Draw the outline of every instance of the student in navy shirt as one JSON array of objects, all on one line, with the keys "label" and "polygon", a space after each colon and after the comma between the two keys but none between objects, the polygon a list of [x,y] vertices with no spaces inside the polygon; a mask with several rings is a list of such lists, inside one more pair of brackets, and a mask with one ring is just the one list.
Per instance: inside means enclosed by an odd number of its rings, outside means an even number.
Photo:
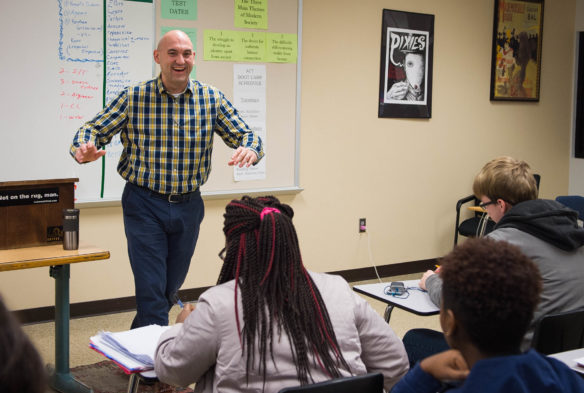
[{"label": "student in navy shirt", "polygon": [[441,277],[443,281],[440,321],[447,342],[452,349],[426,358],[420,362],[393,387],[392,393],[431,393],[444,390],[444,381],[458,381],[449,392],[496,392],[500,393],[545,392],[584,392],[584,379],[560,361],[540,354],[533,349],[521,354],[520,344],[532,318],[542,287],[540,274],[535,264],[516,247],[506,242],[484,238],[468,239],[444,258],[441,263]]}]

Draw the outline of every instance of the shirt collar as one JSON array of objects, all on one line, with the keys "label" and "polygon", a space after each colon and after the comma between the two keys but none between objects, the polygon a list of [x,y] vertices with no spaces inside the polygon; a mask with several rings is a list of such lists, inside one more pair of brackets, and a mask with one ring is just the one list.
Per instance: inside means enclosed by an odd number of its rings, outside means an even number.
[{"label": "shirt collar", "polygon": [[[164,93],[169,94],[166,90],[162,82],[162,78],[160,73],[156,80],[156,84],[159,95],[160,94]],[[195,91],[195,88],[193,80],[189,78],[189,80],[185,91],[190,91],[192,95]]]}]

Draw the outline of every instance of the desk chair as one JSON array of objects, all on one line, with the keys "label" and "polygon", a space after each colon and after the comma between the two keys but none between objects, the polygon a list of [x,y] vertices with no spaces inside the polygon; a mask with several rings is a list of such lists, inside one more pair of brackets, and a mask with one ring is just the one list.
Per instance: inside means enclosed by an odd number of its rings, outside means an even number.
[{"label": "desk chair", "polygon": [[138,393],[139,389],[140,381],[145,385],[152,385],[157,382],[158,382],[158,378],[154,376],[148,376],[149,374],[153,374],[153,372],[147,372],[142,374],[140,373],[134,373],[130,375],[129,383],[128,386],[127,393]]},{"label": "desk chair", "polygon": [[556,196],[555,200],[569,208],[578,212],[578,219],[584,221],[584,197],[577,195],[572,195],[570,196]]},{"label": "desk chair", "polygon": [[295,387],[290,387],[279,390],[279,393],[352,393],[356,392],[373,393],[383,393],[383,377],[381,373],[371,373],[362,375],[344,378],[340,378],[314,384]]},{"label": "desk chair", "polygon": [[[479,211],[479,206],[480,201],[472,194],[457,201],[456,208],[456,215],[454,239],[454,246],[457,245],[459,235],[467,237],[473,237],[485,235],[492,231],[495,225],[494,221],[487,217],[485,212]],[[460,223],[461,210],[462,206],[473,201],[473,206],[477,208],[474,212],[474,216],[461,222]],[[481,226],[484,225],[484,230],[481,234]]]},{"label": "desk chair", "polygon": [[575,349],[584,348],[584,309],[546,315],[536,323],[532,344],[532,347],[539,352],[546,355]]}]

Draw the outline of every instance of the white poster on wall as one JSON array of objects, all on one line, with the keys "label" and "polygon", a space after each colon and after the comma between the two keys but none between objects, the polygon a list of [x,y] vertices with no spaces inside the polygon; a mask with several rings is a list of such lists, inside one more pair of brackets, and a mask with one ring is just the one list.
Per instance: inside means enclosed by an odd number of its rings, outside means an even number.
[{"label": "white poster on wall", "polygon": [[[267,152],[266,123],[266,65],[234,64],[234,94],[233,103],[242,117],[254,132],[258,134],[262,140],[263,144],[264,152]],[[266,179],[266,158],[264,157],[259,163],[248,168],[244,168],[234,167],[234,181],[257,180]]]}]

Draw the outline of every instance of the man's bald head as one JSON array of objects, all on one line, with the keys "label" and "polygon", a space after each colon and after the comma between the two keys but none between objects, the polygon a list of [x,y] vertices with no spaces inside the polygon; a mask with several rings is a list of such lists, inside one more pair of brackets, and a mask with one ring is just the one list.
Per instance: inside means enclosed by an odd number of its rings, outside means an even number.
[{"label": "man's bald head", "polygon": [[180,30],[171,30],[164,34],[159,41],[157,46],[157,50],[161,50],[161,45],[163,48],[166,44],[167,45],[174,40],[179,39],[188,41],[192,50],[193,46],[189,36],[187,34]]},{"label": "man's bald head", "polygon": [[172,30],[163,35],[158,44],[157,48],[154,52],[154,60],[160,65],[162,81],[165,88],[170,94],[177,94],[183,92],[187,87],[190,73],[193,67],[195,54],[193,50],[193,46],[191,41],[187,34],[179,30]]}]

